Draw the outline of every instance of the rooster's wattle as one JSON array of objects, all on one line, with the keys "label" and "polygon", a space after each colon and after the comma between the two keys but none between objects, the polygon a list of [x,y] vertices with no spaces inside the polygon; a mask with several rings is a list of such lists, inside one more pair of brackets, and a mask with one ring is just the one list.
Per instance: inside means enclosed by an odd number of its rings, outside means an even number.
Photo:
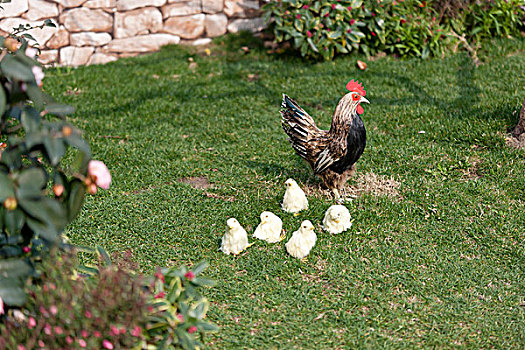
[{"label": "rooster's wattle", "polygon": [[326,187],[334,193],[335,197],[339,197],[339,190],[343,189],[347,180],[355,171],[355,164],[362,154],[366,144],[366,132],[363,121],[360,116],[364,111],[360,103],[370,103],[365,97],[366,92],[358,81],[351,80],[346,86],[350,92],[341,98],[336,108],[333,116],[330,130],[322,130],[317,127],[312,117],[307,113],[293,100],[284,94],[281,107],[282,125],[289,138],[291,144],[296,153],[308,162],[316,175],[320,176]]}]

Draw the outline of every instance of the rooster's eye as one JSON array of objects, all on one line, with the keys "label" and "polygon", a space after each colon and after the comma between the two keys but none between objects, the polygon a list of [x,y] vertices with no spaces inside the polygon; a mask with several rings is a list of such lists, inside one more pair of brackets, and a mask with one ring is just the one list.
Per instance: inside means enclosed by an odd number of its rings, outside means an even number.
[{"label": "rooster's eye", "polygon": [[355,101],[359,100],[360,96],[359,98],[359,95],[356,94],[352,96],[353,100]]}]

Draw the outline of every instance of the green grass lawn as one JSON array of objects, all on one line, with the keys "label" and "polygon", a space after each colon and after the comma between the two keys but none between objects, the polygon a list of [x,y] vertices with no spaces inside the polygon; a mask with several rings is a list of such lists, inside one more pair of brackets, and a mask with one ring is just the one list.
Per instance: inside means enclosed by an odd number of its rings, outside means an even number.
[{"label": "green grass lawn", "polygon": [[[102,245],[111,253],[130,251],[142,270],[150,272],[158,266],[193,264],[205,258],[211,264],[205,273],[219,283],[207,293],[211,303],[208,318],[222,327],[219,332],[204,339],[211,348],[308,348],[312,349],[359,348],[520,348],[525,346],[525,153],[505,146],[505,135],[516,122],[524,93],[525,42],[492,42],[481,56],[484,64],[476,68],[464,53],[441,60],[401,60],[389,57],[368,61],[368,71],[357,70],[355,56],[324,63],[305,62],[297,57],[268,55],[257,40],[230,37],[217,42],[208,56],[193,48],[168,47],[157,53],[100,66],[49,69],[46,73],[45,90],[62,102],[76,106],[77,112],[69,120],[85,131],[95,157],[106,162],[114,178],[111,189],[88,198],[78,219],[66,232],[75,244]],[[350,231],[339,235],[323,234],[319,225],[332,199],[321,196],[310,196],[310,209],[296,217],[279,209],[286,178],[295,178],[300,185],[318,183],[305,163],[293,152],[280,125],[279,110],[282,92],[297,100],[324,129],[329,127],[333,110],[345,91],[345,83],[355,77],[364,83],[370,103],[363,118],[368,132],[368,145],[357,167],[360,175],[372,173],[400,182],[398,197],[364,195],[347,204],[354,221]],[[251,234],[265,209],[281,216],[288,239],[305,218],[315,223],[318,241],[305,263],[288,256],[282,243],[270,244],[260,241],[236,258],[217,251],[228,217],[235,217]],[[189,177],[205,177],[211,186],[202,190],[180,180]],[[191,56],[198,67],[189,70]],[[249,45],[247,55],[239,47]]]}]

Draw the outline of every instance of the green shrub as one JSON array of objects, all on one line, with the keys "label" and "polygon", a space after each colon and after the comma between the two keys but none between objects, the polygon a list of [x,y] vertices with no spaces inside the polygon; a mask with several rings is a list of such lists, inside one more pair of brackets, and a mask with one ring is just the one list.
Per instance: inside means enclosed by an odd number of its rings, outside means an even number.
[{"label": "green shrub", "polygon": [[415,56],[425,58],[429,56],[440,56],[456,45],[459,39],[451,34],[451,27],[455,28],[459,35],[465,34],[474,41],[494,36],[516,35],[523,26],[524,9],[519,6],[519,0],[472,1],[465,10],[453,17],[449,17],[454,11],[443,12],[439,5],[446,1],[394,0],[383,0],[364,2],[360,0],[344,1],[314,1],[280,0],[271,1],[263,6],[265,17],[278,43],[289,42],[306,57],[329,60],[336,54],[343,54],[359,50],[369,55],[384,51],[404,56]]},{"label": "green shrub", "polygon": [[143,346],[155,346],[154,348],[162,349],[180,347],[187,349],[201,348],[203,346],[201,342],[203,335],[208,332],[218,331],[218,327],[204,320],[210,303],[201,293],[202,287],[211,287],[215,285],[214,281],[200,276],[201,272],[208,266],[206,262],[197,263],[191,270],[185,267],[164,269],[155,274],[156,279],[154,283],[154,295],[148,319],[148,324],[145,330],[146,337]]},{"label": "green shrub", "polygon": [[75,270],[78,264],[73,254],[58,255],[54,253],[39,266],[40,277],[28,284],[29,296],[28,301],[22,310],[11,310],[4,323],[0,323],[0,349],[33,348],[62,349],[66,348],[109,349],[130,349],[140,344],[147,317],[146,303],[149,299],[149,293],[143,287],[142,278],[110,266],[98,268],[99,272],[94,278],[80,277]]}]

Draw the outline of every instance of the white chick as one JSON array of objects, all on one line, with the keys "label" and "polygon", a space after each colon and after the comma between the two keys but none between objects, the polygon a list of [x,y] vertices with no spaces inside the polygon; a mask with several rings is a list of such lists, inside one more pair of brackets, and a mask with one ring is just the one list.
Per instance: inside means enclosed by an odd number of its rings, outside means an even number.
[{"label": "white chick", "polygon": [[293,213],[297,213],[302,210],[308,209],[308,201],[304,192],[293,179],[289,179],[285,182],[286,190],[284,196],[282,205],[282,209],[287,212]]},{"label": "white chick", "polygon": [[226,232],[222,239],[220,250],[226,254],[230,254],[236,255],[240,253],[249,246],[248,242],[247,233],[243,227],[239,223],[235,218],[231,218],[227,220],[227,227]]},{"label": "white chick", "polygon": [[337,234],[347,230],[352,226],[350,214],[348,210],[345,206],[341,205],[331,205],[326,212],[323,221],[323,229],[328,232],[333,234]]},{"label": "white chick", "polygon": [[295,231],[289,241],[285,245],[287,250],[289,254],[296,258],[301,259],[305,258],[309,253],[314,246],[316,242],[317,237],[314,231],[314,225],[308,220],[303,221],[299,230]]},{"label": "white chick", "polygon": [[254,232],[253,237],[263,240],[267,241],[269,243],[275,243],[281,241],[282,224],[282,220],[277,216],[271,212],[265,211],[260,216],[261,222],[258,226]]}]

